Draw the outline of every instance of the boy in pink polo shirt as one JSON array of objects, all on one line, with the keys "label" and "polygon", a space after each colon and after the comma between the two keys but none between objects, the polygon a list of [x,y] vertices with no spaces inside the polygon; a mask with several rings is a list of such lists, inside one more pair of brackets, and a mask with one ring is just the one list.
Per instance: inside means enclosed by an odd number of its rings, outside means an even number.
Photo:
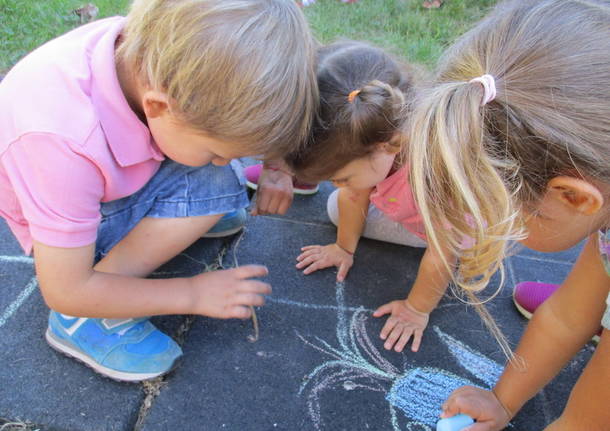
[{"label": "boy in pink polo shirt", "polygon": [[241,174],[231,159],[253,154],[276,159],[297,148],[308,134],[317,92],[313,67],[313,43],[303,15],[293,2],[278,0],[135,0],[128,16],[104,19],[81,27],[41,46],[18,63],[0,84],[0,215],[4,218],[27,254],[33,252],[41,291],[51,310],[46,337],[51,346],[88,364],[98,372],[118,380],[137,381],[155,377],[169,371],[182,350],[171,338],[157,330],[144,316],[185,313],[222,318],[249,318],[251,306],[261,306],[271,286],[251,278],[265,276],[266,268],[254,265],[202,274],[189,278],[154,280],[145,277],[214,227],[224,214],[240,214],[248,204]]}]

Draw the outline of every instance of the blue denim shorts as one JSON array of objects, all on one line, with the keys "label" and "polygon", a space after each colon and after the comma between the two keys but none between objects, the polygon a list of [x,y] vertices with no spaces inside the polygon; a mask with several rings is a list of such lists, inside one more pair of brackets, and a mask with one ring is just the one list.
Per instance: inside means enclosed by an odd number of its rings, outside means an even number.
[{"label": "blue denim shorts", "polygon": [[211,164],[201,167],[190,167],[166,160],[161,165],[158,171],[142,189],[131,195],[121,199],[101,204],[102,219],[99,227],[96,243],[96,262],[104,256],[145,217],[174,218],[223,214],[247,207],[249,202],[245,186],[245,180],[240,162],[234,159],[230,165],[220,167]]}]

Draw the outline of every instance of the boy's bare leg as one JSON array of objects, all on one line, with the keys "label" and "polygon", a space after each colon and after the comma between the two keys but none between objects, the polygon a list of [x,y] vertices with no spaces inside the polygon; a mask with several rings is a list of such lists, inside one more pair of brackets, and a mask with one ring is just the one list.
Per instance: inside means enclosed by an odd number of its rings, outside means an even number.
[{"label": "boy's bare leg", "polygon": [[120,242],[116,244],[104,258],[94,266],[94,270],[102,272],[138,277],[144,277],[148,275],[164,263],[172,259],[198,239],[219,221],[223,214],[217,215],[176,218],[162,218],[144,217]]}]

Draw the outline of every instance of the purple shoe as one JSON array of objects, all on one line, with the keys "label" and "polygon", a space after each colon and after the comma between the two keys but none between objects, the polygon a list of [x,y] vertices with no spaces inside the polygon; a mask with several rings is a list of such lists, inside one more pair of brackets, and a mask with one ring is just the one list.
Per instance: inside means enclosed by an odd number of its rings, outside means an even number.
[{"label": "purple shoe", "polygon": [[[530,319],[537,308],[558,289],[561,285],[554,284],[526,281],[517,284],[513,291],[513,301],[516,307],[521,314],[528,319]],[[601,329],[600,327],[600,332],[591,339],[596,343],[600,342]]]},{"label": "purple shoe", "polygon": [[[244,169],[244,173],[247,181],[247,186],[254,190],[258,189],[258,184],[259,178],[262,172],[263,164],[258,164],[249,166]],[[315,194],[319,189],[318,184],[311,184],[298,182],[294,177],[293,180],[293,194],[308,195]]]}]

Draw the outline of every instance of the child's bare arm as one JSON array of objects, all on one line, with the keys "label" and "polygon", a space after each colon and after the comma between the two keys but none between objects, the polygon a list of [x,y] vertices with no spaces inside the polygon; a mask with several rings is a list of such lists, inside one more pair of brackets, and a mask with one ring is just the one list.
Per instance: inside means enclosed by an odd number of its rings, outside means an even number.
[{"label": "child's bare arm", "polygon": [[[417,310],[423,313],[429,313],[433,311],[446,291],[452,275],[451,271],[455,266],[457,259],[446,250],[438,251],[435,247],[431,246],[425,252],[420,264],[417,277],[413,286],[406,300]],[[445,253],[445,259],[449,265],[449,270],[442,261],[441,253]]]},{"label": "child's bare arm", "polygon": [[248,318],[251,312],[248,306],[255,305],[262,305],[264,301],[262,295],[270,293],[270,286],[265,283],[248,278],[264,276],[268,273],[265,267],[251,265],[228,270],[205,273],[189,278],[157,279],[146,279],[131,275],[119,275],[96,271],[92,268],[94,249],[94,245],[77,248],[62,248],[52,247],[36,242],[34,248],[36,270],[42,293],[48,305],[56,311],[73,316],[114,318],[135,317],[166,314],[197,314],[221,318]]},{"label": "child's bare arm", "polygon": [[337,280],[342,282],[353,264],[353,255],[364,227],[368,211],[370,193],[372,189],[355,190],[347,188],[339,189],[338,201],[339,217],[337,239],[336,243],[324,246],[316,245],[306,246],[301,249],[302,253],[297,258],[297,268],[304,269],[304,274],[308,274],[320,269],[334,266],[338,267]]},{"label": "child's bare arm", "polygon": [[[409,294],[405,300],[395,300],[381,306],[374,313],[374,317],[380,317],[386,314],[390,315],[379,336],[385,340],[384,347],[389,350],[393,348],[398,352],[402,351],[412,336],[413,338],[411,351],[418,351],[423,333],[427,325],[430,312],[435,308],[445,292],[451,279],[451,273],[442,262],[441,253],[447,253],[445,250],[440,252],[431,246],[425,252],[419,267],[418,274]],[[455,265],[456,258],[452,256],[445,256],[451,268]]]},{"label": "child's bare arm", "polygon": [[338,200],[339,218],[337,237],[337,244],[345,250],[353,254],[355,251],[366,221],[372,188],[359,190],[347,188],[342,188],[339,192]]},{"label": "child's bare arm", "polygon": [[[568,277],[559,289],[538,308],[528,326],[515,353],[524,363],[525,369],[520,368],[519,362],[508,364],[494,390],[497,399],[488,391],[475,391],[471,389],[464,394],[457,391],[445,402],[444,415],[451,416],[460,410],[476,418],[478,423],[488,422],[495,425],[480,429],[489,431],[503,428],[502,416],[512,416],[556,375],[566,363],[598,330],[610,283],[599,256],[596,234],[590,238]],[[610,420],[610,413],[607,408],[607,401],[610,397],[610,356],[599,357],[599,348],[576,385],[563,415],[547,429],[603,429]],[[603,331],[606,339],[602,350],[609,351],[607,331]],[[507,415],[502,413],[501,404],[509,411]],[[495,405],[488,402],[495,399]],[[592,377],[593,369],[597,374]]]},{"label": "child's bare arm", "polygon": [[515,353],[525,360],[527,368],[524,373],[512,364],[508,365],[496,388],[498,397],[511,412],[517,412],[526,401],[532,397],[556,375],[565,364],[598,330],[604,309],[610,281],[599,256],[596,233],[590,237],[568,277],[562,285],[535,313]]}]

